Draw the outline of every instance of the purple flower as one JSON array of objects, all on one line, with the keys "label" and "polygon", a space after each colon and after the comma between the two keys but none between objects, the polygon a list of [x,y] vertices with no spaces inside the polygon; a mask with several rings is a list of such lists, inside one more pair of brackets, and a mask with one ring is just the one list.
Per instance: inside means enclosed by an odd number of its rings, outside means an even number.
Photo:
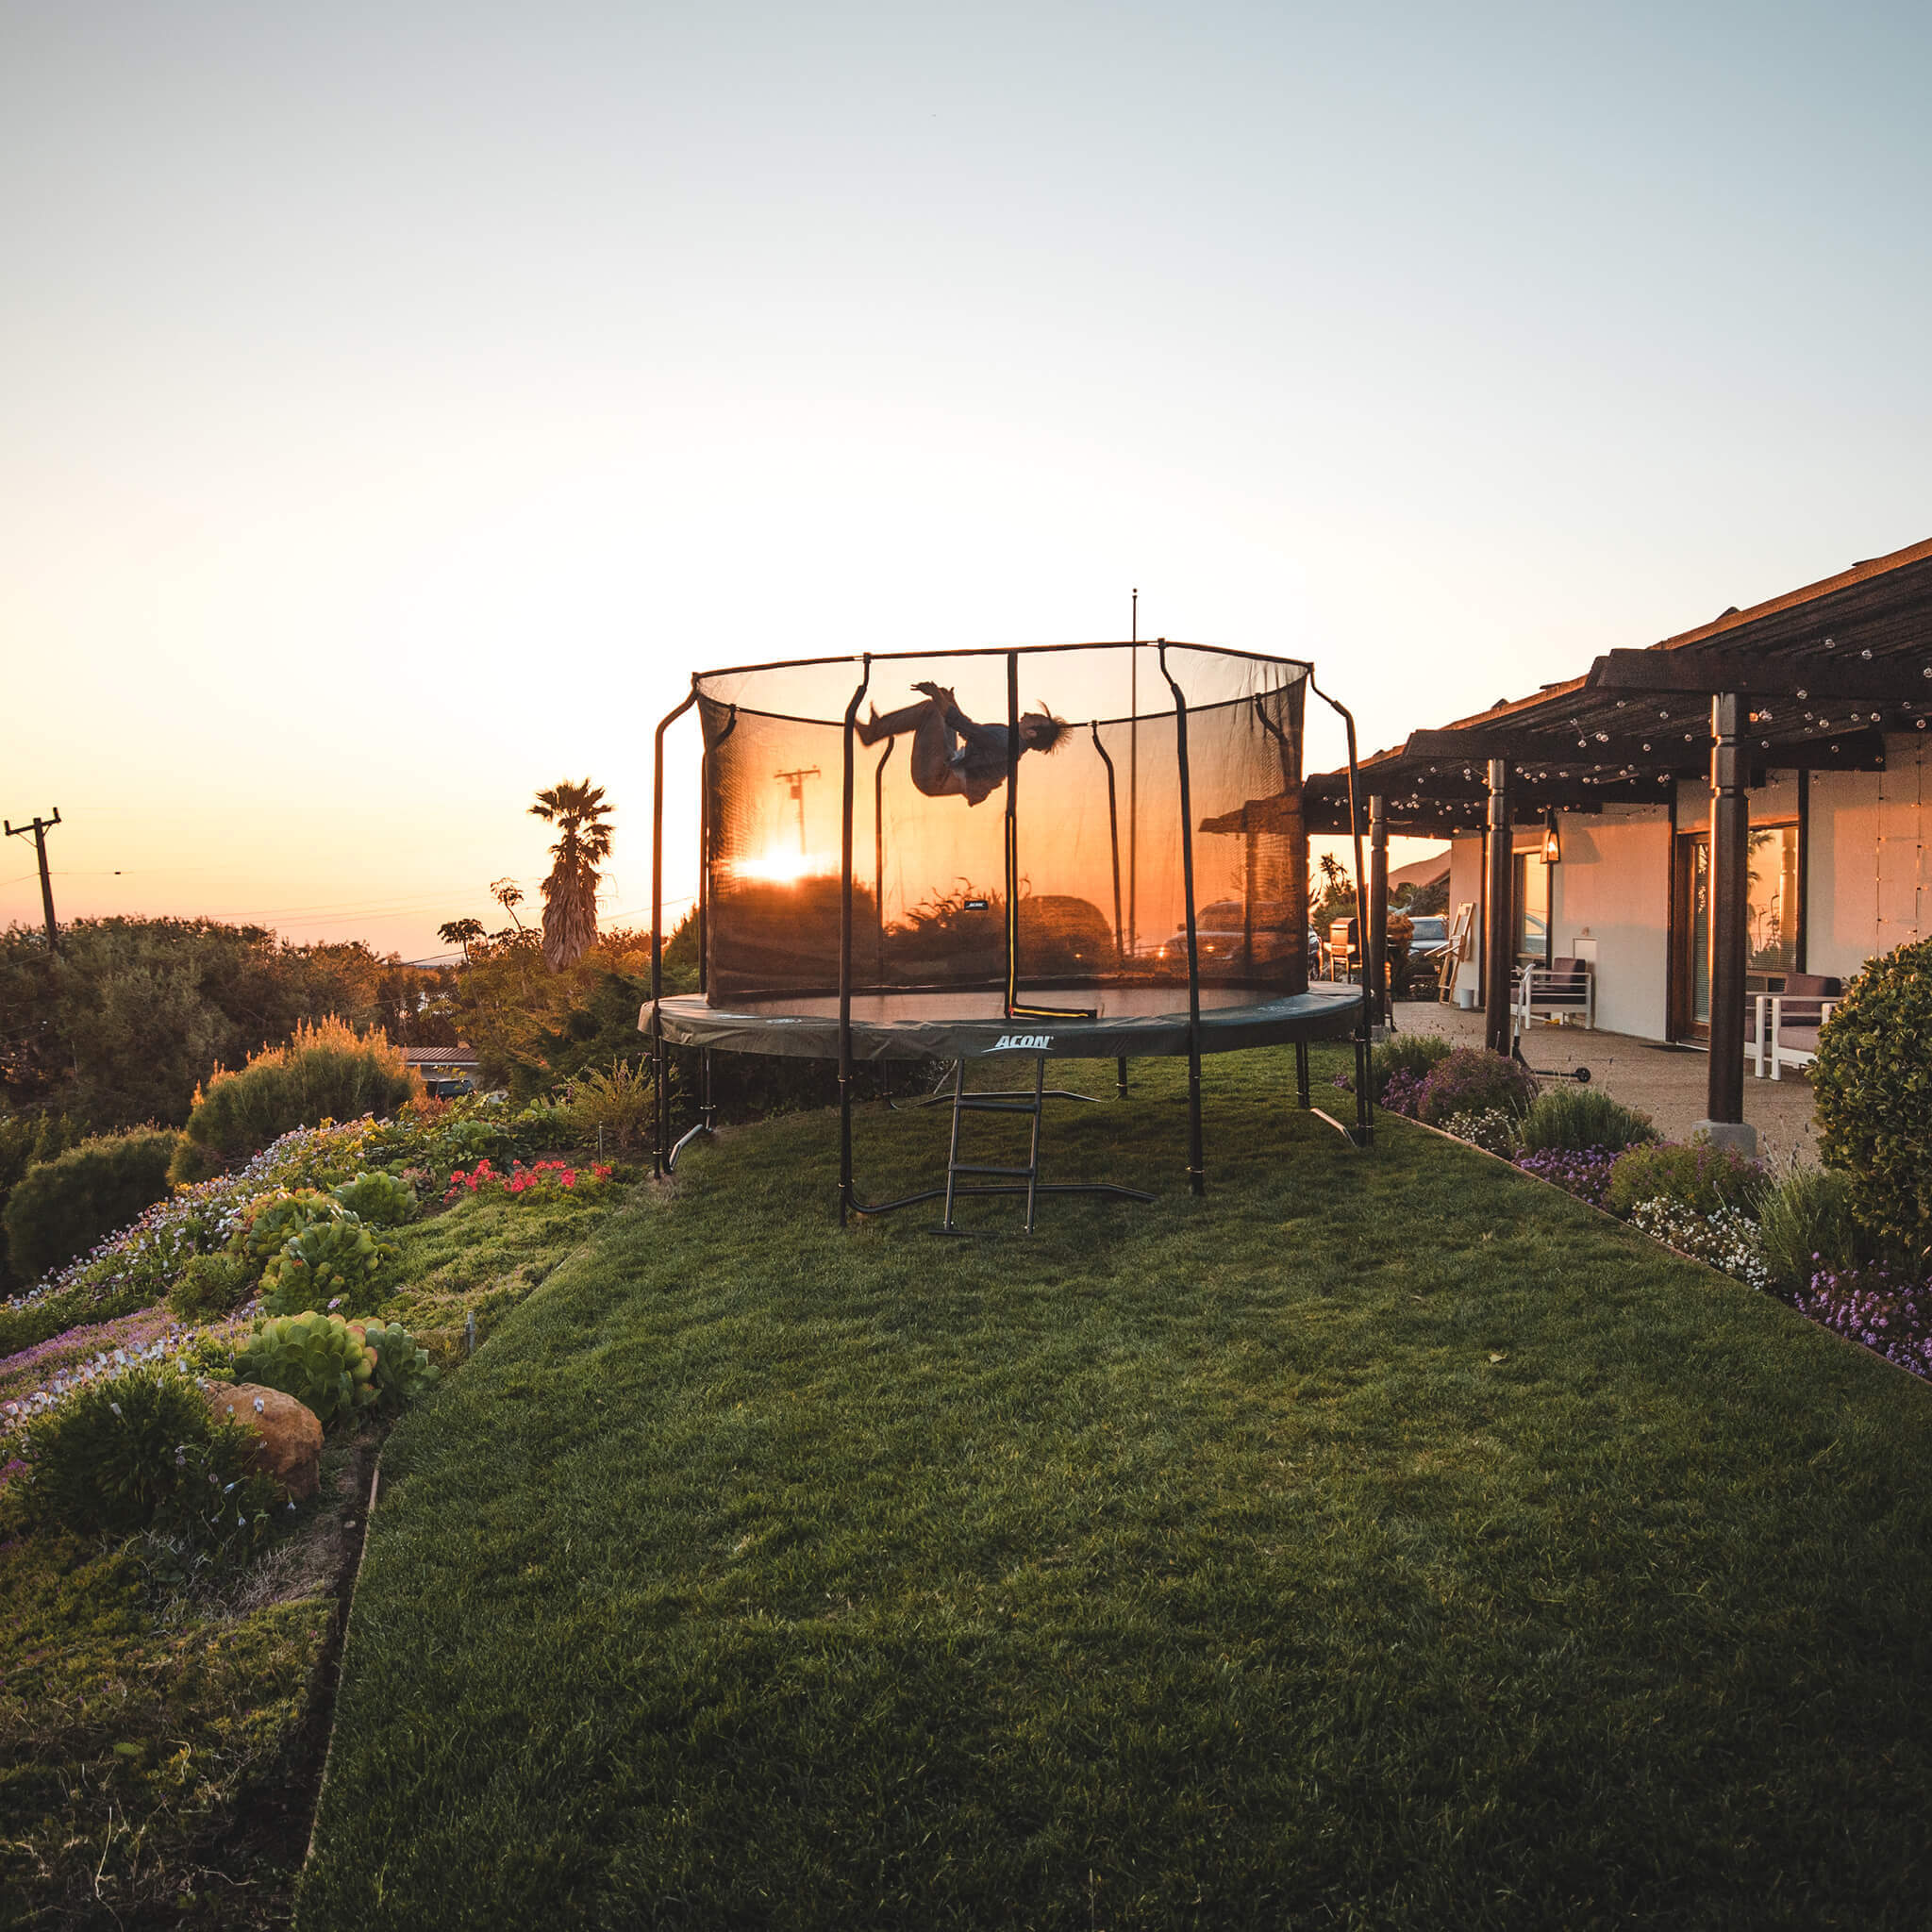
[{"label": "purple flower", "polygon": [[1597,1208],[1607,1207],[1609,1174],[1617,1154],[1612,1150],[1593,1148],[1580,1151],[1555,1149],[1539,1150],[1518,1156],[1516,1164],[1524,1171],[1554,1183]]}]

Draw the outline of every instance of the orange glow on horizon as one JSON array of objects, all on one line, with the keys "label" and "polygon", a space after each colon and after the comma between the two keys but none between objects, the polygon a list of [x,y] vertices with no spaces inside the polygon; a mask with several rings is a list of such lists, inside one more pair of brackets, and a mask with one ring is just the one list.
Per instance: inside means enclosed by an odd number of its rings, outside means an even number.
[{"label": "orange glow on horizon", "polygon": [[736,861],[731,868],[738,877],[784,884],[794,884],[808,877],[839,875],[840,868],[837,858],[831,855],[801,853],[774,848],[753,858]]}]

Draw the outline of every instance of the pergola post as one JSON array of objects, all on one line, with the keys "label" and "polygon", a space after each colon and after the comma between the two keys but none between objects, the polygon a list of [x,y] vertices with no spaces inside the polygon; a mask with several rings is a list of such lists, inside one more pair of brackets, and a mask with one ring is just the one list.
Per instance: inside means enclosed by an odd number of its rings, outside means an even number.
[{"label": "pergola post", "polygon": [[1366,970],[1374,991],[1374,1013],[1376,1025],[1385,1027],[1391,1024],[1388,972],[1388,820],[1386,796],[1377,792],[1369,797],[1371,839],[1368,892],[1370,902],[1362,927]]},{"label": "pergola post", "polygon": [[1740,736],[1745,721],[1745,700],[1731,691],[1712,698],[1709,950],[1710,1012],[1707,1120],[1698,1124],[1716,1141],[1756,1153],[1757,1130],[1744,1124],[1742,1112],[1748,946],[1748,771]]},{"label": "pergola post", "polygon": [[1512,839],[1508,787],[1508,762],[1501,758],[1488,762],[1488,860],[1483,959],[1486,1019],[1485,1044],[1489,1050],[1507,1057],[1513,1044],[1510,1006],[1513,939],[1513,894]]}]

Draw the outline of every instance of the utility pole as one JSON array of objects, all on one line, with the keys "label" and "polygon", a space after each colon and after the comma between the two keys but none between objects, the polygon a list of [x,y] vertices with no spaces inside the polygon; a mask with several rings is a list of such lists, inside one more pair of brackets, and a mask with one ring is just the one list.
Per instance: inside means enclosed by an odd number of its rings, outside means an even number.
[{"label": "utility pole", "polygon": [[57,806],[50,820],[42,820],[37,814],[30,824],[16,827],[8,821],[3,821],[6,836],[33,836],[36,846],[46,934],[51,953],[58,950],[58,933],[45,843],[45,833],[62,822]]},{"label": "utility pole", "polygon": [[789,785],[789,798],[797,804],[801,857],[807,855],[807,830],[805,794],[805,780],[821,774],[818,767],[780,771],[774,774],[774,778]]}]

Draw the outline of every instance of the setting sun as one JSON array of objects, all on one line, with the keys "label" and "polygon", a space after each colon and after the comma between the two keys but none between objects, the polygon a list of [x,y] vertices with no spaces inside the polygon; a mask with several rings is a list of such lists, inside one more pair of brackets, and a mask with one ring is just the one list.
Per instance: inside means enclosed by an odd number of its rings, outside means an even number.
[{"label": "setting sun", "polygon": [[808,877],[839,874],[840,867],[837,856],[773,849],[756,858],[737,861],[732,870],[741,878],[791,885]]}]

